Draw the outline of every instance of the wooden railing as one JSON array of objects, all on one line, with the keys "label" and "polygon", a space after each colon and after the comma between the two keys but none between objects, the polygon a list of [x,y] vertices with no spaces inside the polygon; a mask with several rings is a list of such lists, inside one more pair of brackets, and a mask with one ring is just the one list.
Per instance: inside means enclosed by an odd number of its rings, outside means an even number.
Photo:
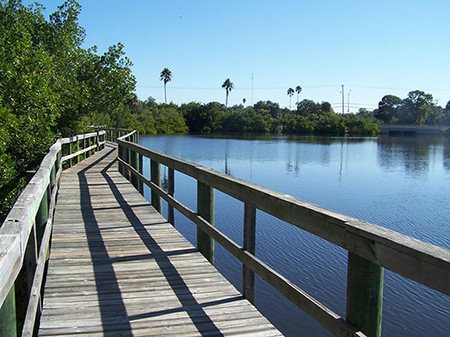
[{"label": "wooden railing", "polygon": [[[450,296],[450,251],[379,226],[335,212],[281,193],[218,172],[138,145],[138,137],[135,131],[117,139],[119,170],[142,193],[144,183],[151,188],[151,203],[161,213],[161,197],[168,203],[168,221],[174,223],[173,210],[174,208],[197,225],[198,250],[210,261],[214,260],[213,240],[220,244],[243,263],[243,296],[254,302],[254,272],[262,278],[336,336],[381,336],[383,284],[384,267],[445,294]],[[346,319],[341,317],[315,299],[255,256],[255,235],[256,209],[265,212],[341,247],[348,251],[348,270]],[[239,245],[214,227],[214,188],[244,203],[244,233],[243,246]],[[174,170],[197,179],[197,212],[186,207],[174,198]],[[160,165],[165,165],[169,171],[168,193],[161,188]],[[150,159],[150,180],[143,175],[143,156]]]},{"label": "wooden railing", "polygon": [[101,126],[93,125],[89,126],[97,131],[101,130],[105,132],[105,137],[106,141],[116,142],[117,138],[118,138],[127,134],[131,132],[133,130],[125,129],[113,128],[109,128],[105,126]]},{"label": "wooden railing", "polygon": [[15,301],[15,284],[20,271],[24,270],[27,276],[28,296],[28,304],[22,331],[22,336],[33,336],[36,319],[40,314],[42,306],[42,288],[46,264],[48,258],[54,208],[62,169],[86,158],[95,151],[104,148],[106,131],[95,132],[57,140],[50,148],[33,177],[19,197],[0,228],[0,336],[17,336],[17,317]]}]

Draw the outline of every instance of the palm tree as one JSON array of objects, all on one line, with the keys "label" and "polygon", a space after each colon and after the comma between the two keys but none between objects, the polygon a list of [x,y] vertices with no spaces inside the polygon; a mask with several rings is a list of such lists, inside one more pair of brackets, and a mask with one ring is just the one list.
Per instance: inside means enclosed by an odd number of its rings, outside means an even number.
[{"label": "palm tree", "polygon": [[289,97],[289,107],[291,111],[291,97],[292,97],[294,93],[294,89],[290,88],[287,90],[287,94]]},{"label": "palm tree", "polygon": [[167,103],[166,86],[167,82],[170,82],[172,78],[172,74],[170,70],[168,68],[164,68],[160,75],[160,80],[164,82],[164,87],[165,101],[166,105]]},{"label": "palm tree", "polygon": [[226,91],[226,106],[227,108],[228,101],[228,97],[229,93],[234,87],[233,83],[231,82],[229,78],[228,77],[222,85],[222,89],[223,87]]},{"label": "palm tree", "polygon": [[301,93],[302,89],[300,85],[298,85],[295,89],[295,90],[297,94],[297,106],[299,102],[299,94]]}]

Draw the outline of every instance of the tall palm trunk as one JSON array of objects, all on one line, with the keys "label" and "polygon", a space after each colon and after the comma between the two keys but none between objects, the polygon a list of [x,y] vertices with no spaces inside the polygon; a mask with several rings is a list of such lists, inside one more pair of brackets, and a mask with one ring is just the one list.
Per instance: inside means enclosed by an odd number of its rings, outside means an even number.
[{"label": "tall palm trunk", "polygon": [[164,88],[165,100],[165,104],[167,104],[167,100],[166,89],[166,81],[164,84]]}]

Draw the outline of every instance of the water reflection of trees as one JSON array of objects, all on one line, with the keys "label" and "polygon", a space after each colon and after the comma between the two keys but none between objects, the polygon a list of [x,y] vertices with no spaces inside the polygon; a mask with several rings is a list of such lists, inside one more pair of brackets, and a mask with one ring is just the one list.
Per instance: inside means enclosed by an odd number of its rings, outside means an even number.
[{"label": "water reflection of trees", "polygon": [[445,139],[443,142],[443,167],[446,171],[450,171],[450,140],[449,138],[445,138]]},{"label": "water reflection of trees", "polygon": [[381,136],[378,141],[377,156],[378,165],[386,170],[392,170],[398,167],[403,167],[406,172],[413,174],[424,174],[429,170],[432,159],[437,153],[442,143],[442,138],[440,137],[427,136],[421,137],[397,137]]},{"label": "water reflection of trees", "polygon": [[[307,165],[313,163],[322,166],[329,166],[332,160],[333,154],[339,153],[340,162],[339,167],[340,172],[338,173],[341,175],[344,162],[344,146],[353,143],[360,143],[374,140],[371,138],[333,137],[303,136],[300,141],[292,141],[287,143],[288,152],[286,159],[286,168],[287,172],[294,172],[297,176],[300,171],[301,165]],[[345,160],[349,159],[345,156]]]}]

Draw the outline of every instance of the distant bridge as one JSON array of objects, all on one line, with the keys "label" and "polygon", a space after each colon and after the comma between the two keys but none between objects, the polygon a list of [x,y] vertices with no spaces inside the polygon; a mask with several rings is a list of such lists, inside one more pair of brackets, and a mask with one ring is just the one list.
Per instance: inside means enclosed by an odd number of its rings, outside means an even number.
[{"label": "distant bridge", "polygon": [[384,135],[395,136],[406,136],[427,135],[438,135],[443,133],[446,129],[446,127],[432,126],[407,125],[406,125],[380,125],[380,134]]}]

